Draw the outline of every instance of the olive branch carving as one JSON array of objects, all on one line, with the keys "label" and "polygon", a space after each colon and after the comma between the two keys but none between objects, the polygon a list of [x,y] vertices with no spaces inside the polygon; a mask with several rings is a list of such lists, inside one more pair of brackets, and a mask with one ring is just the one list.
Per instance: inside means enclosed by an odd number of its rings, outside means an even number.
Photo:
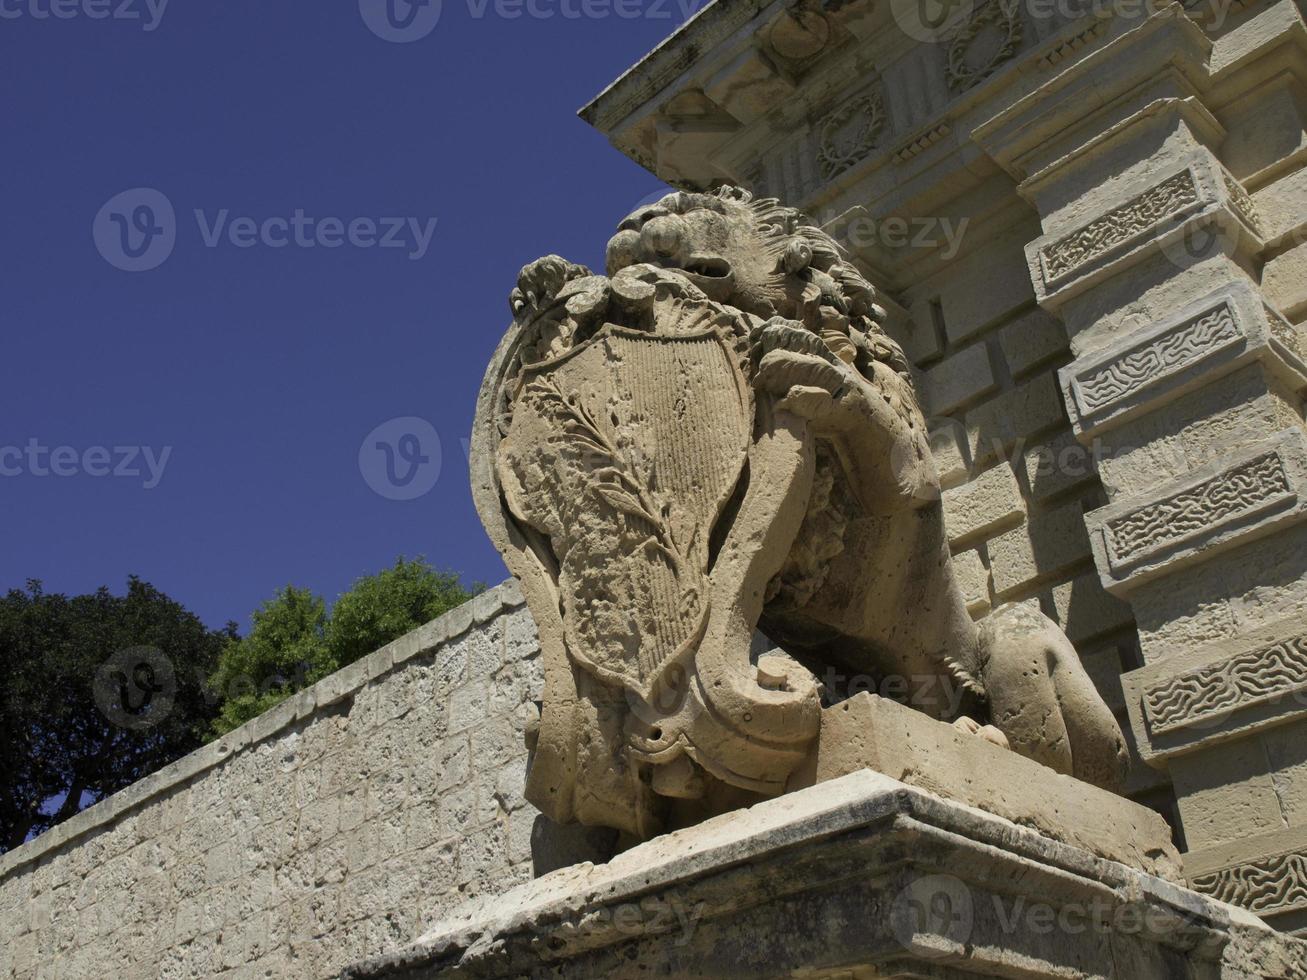
[{"label": "olive branch carving", "polygon": [[595,491],[618,512],[638,518],[648,524],[655,532],[647,541],[670,561],[679,580],[685,566],[683,554],[675,539],[669,518],[670,503],[660,503],[648,482],[640,478],[638,471],[604,432],[589,411],[574,399],[564,395],[553,378],[538,377],[529,384],[527,390],[555,409],[562,418],[565,434],[551,436],[548,441],[555,446],[565,442],[572,448],[578,448],[591,457],[608,463],[593,471]]}]

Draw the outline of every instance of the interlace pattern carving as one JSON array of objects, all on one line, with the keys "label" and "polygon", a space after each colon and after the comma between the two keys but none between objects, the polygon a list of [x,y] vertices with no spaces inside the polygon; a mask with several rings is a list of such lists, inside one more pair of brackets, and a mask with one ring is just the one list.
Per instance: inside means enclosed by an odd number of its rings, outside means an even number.
[{"label": "interlace pattern carving", "polygon": [[1065,276],[1111,250],[1146,233],[1165,218],[1173,215],[1198,202],[1198,189],[1192,173],[1185,169],[1121,206],[1110,211],[1074,232],[1043,247],[1040,253],[1046,281],[1052,281]]},{"label": "interlace pattern carving", "polygon": [[819,141],[818,160],[824,179],[831,179],[865,157],[875,146],[884,128],[886,118],[882,97],[877,91],[853,99],[830,112],[821,123]]},{"label": "interlace pattern carving", "polygon": [[1307,637],[1296,637],[1253,650],[1222,662],[1182,674],[1146,691],[1144,702],[1153,730],[1162,733],[1215,721],[1236,710],[1273,700],[1307,688]]},{"label": "interlace pattern carving", "polygon": [[1278,911],[1307,904],[1307,854],[1292,852],[1193,877],[1190,882],[1194,889],[1222,901],[1240,906],[1258,914]]},{"label": "interlace pattern carving", "polygon": [[1240,333],[1229,305],[1223,302],[1219,307],[1201,314],[1129,350],[1078,379],[1080,401],[1086,414],[1092,414],[1193,364],[1210,354],[1239,339]]},{"label": "interlace pattern carving", "polygon": [[946,59],[945,76],[950,89],[959,91],[967,89],[977,84],[1014,56],[1022,43],[1023,27],[1018,4],[1010,0],[993,0],[980,8],[950,41]]},{"label": "interlace pattern carving", "polygon": [[1234,467],[1197,486],[1141,508],[1107,523],[1106,532],[1113,551],[1119,562],[1130,561],[1204,531],[1214,528],[1291,492],[1284,464],[1276,452],[1270,452]]}]

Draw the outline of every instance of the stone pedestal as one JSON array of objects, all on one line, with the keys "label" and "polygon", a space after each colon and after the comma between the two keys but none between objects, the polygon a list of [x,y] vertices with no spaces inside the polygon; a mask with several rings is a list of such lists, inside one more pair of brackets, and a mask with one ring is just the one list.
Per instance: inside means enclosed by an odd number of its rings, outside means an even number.
[{"label": "stone pedestal", "polygon": [[[599,866],[584,864],[558,871],[495,898],[471,904],[433,928],[411,949],[356,965],[343,974],[349,978],[634,977],[807,978],[1120,978],[1124,980],[1307,978],[1307,944],[1271,930],[1252,915],[1164,880],[865,769],[656,839]],[[1025,792],[1037,798],[1039,782],[1026,781]],[[1088,787],[1083,803],[1092,808],[1097,793]]]}]

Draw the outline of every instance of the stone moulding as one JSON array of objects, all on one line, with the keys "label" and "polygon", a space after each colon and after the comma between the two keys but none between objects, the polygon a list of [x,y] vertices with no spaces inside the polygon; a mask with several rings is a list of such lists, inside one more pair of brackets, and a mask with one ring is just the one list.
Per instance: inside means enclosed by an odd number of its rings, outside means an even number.
[{"label": "stone moulding", "polygon": [[892,154],[892,160],[896,163],[905,163],[926,150],[951,133],[951,126],[947,123],[941,123],[917,133],[901,144]]},{"label": "stone moulding", "polygon": [[1127,567],[1203,533],[1210,528],[1251,516],[1265,509],[1297,498],[1296,488],[1291,485],[1283,461],[1277,453],[1269,452],[1231,468],[1200,484],[1135,510],[1106,523],[1104,532],[1113,568]]},{"label": "stone moulding", "polygon": [[1194,211],[1202,204],[1197,177],[1190,167],[1164,180],[1078,229],[1040,247],[1038,255],[1045,285],[1050,289],[1065,282],[1085,267],[1155,233],[1168,221],[1173,221]]},{"label": "stone moulding", "polygon": [[1278,913],[1307,908],[1307,853],[1295,851],[1280,854],[1207,873],[1195,875],[1190,880],[1191,887],[1220,901],[1237,905],[1259,915]]},{"label": "stone moulding", "polygon": [[1213,308],[1141,341],[1128,351],[1073,376],[1072,386],[1081,415],[1091,418],[1141,390],[1160,383],[1168,377],[1240,342],[1243,338],[1235,319],[1235,314],[1228,302],[1222,301]]},{"label": "stone moulding", "polygon": [[[1056,305],[1109,276],[1120,272],[1161,249],[1179,265],[1200,257],[1194,247],[1254,253],[1263,246],[1255,208],[1240,184],[1207,151],[1192,151],[1182,168],[1070,231],[1049,233],[1028,245],[1027,254],[1038,301]],[[1051,168],[1047,168],[1030,181],[1041,181]]]},{"label": "stone moulding", "polygon": [[1307,636],[1297,636],[1266,645],[1213,665],[1189,671],[1147,688],[1143,695],[1143,705],[1153,732],[1164,733],[1189,727],[1211,725],[1220,721],[1230,713],[1307,690]]},{"label": "stone moulding", "polygon": [[1058,372],[1074,430],[1082,438],[1107,431],[1139,415],[1156,410],[1185,393],[1206,385],[1254,360],[1259,359],[1293,391],[1307,389],[1307,366],[1300,358],[1296,334],[1277,312],[1268,307],[1250,282],[1237,281],[1198,300],[1172,316],[1132,332],[1115,343],[1084,356]]},{"label": "stone moulding", "polygon": [[1085,515],[1103,586],[1118,596],[1141,583],[1260,536],[1302,518],[1307,509],[1300,490],[1307,475],[1307,438],[1300,429],[1288,429],[1263,443],[1203,467],[1156,490],[1151,498],[1118,502]]},{"label": "stone moulding", "polygon": [[505,611],[525,605],[518,583],[510,579],[314,684],[238,728],[75,815],[36,838],[0,856],[0,880],[73,841],[94,832],[143,807],[152,800],[238,754],[269,739],[296,722],[308,718],[348,698],[369,683],[388,674],[413,657],[432,652],[476,626],[488,622]]},{"label": "stone moulding", "polygon": [[1247,980],[1255,975],[1303,979],[1304,943],[1272,931],[1245,911],[1039,835],[1006,820],[944,800],[868,769],[641,844],[603,865],[577,864],[496,897],[474,900],[405,949],[356,964],[343,973],[345,980],[420,980],[541,976],[568,978],[657,976],[734,978],[829,977],[1125,977],[1135,980]]}]

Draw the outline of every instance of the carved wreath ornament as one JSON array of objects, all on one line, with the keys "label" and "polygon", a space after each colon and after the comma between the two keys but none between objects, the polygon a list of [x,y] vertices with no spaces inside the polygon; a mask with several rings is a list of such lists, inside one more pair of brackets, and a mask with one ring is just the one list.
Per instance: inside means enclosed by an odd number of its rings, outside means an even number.
[{"label": "carved wreath ornament", "polygon": [[823,177],[831,179],[867,155],[875,146],[885,124],[885,112],[883,99],[879,92],[873,92],[853,99],[830,111],[820,125],[818,159]]},{"label": "carved wreath ornament", "polygon": [[1023,27],[1018,4],[1012,0],[991,0],[975,11],[970,19],[952,38],[947,49],[945,75],[950,89],[959,91],[968,89],[987,77],[1016,54],[1023,40]]}]

